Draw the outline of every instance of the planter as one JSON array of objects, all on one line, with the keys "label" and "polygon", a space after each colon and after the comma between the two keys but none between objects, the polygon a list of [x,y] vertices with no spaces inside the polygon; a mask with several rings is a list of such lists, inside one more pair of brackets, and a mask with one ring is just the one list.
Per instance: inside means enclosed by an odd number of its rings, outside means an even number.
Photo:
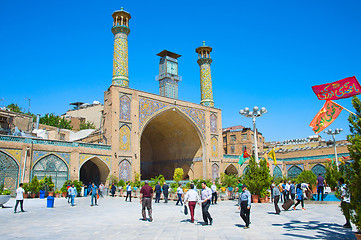
[{"label": "planter", "polygon": [[267,194],[265,197],[265,201],[266,203],[270,202],[269,196]]},{"label": "planter", "polygon": [[257,195],[252,195],[252,202],[254,203],[258,203],[259,201],[259,196]]},{"label": "planter", "polygon": [[265,198],[259,198],[260,202],[261,203],[265,203]]},{"label": "planter", "polygon": [[357,240],[361,240],[361,232],[356,232],[354,233]]},{"label": "planter", "polygon": [[36,194],[35,193],[31,193],[30,196],[31,198],[35,198],[36,196]]},{"label": "planter", "polygon": [[23,196],[24,198],[28,198],[29,196],[28,195],[30,194],[24,193]]},{"label": "planter", "polygon": [[0,207],[3,207],[4,204],[9,201],[11,196],[9,195],[0,195]]},{"label": "planter", "polygon": [[66,191],[65,193],[64,191],[62,194],[62,198],[63,196],[65,198],[67,195]]}]

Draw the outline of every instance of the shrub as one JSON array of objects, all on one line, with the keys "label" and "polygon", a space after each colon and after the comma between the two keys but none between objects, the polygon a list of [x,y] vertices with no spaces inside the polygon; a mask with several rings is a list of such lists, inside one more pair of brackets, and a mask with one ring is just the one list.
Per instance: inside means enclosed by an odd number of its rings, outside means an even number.
[{"label": "shrub", "polygon": [[230,174],[221,173],[221,180],[222,186],[227,187],[235,187],[237,185],[238,177],[236,175]]},{"label": "shrub", "polygon": [[81,187],[83,186],[83,182],[82,181],[74,180],[72,183],[76,189],[78,193],[78,195],[81,191]]},{"label": "shrub", "polygon": [[269,168],[267,166],[267,161],[264,159],[260,160],[259,164],[256,163],[255,159],[251,155],[249,162],[249,170],[244,174],[243,181],[247,186],[250,192],[255,195],[259,195],[264,191],[262,190],[267,190],[270,186],[272,179],[272,178],[269,172]]},{"label": "shrub", "polygon": [[175,168],[173,177],[175,182],[179,183],[179,180],[180,182],[183,178],[183,176],[184,172],[182,168]]},{"label": "shrub", "polygon": [[126,184],[123,179],[120,179],[118,183],[117,184],[118,187],[124,187]]},{"label": "shrub", "polygon": [[38,193],[40,188],[40,184],[38,178],[37,180],[37,176],[34,176],[32,180],[29,185],[29,191],[34,194],[34,193]]},{"label": "shrub", "polygon": [[304,170],[306,171],[302,171],[298,176],[296,180],[297,183],[309,183],[311,189],[311,186],[316,184],[317,177],[313,172],[309,170]]},{"label": "shrub", "polygon": [[150,179],[152,180],[149,183],[149,184],[151,187],[155,187],[158,183],[159,181],[161,186],[164,184],[165,180],[164,176],[161,173],[160,175]]},{"label": "shrub", "polygon": [[61,192],[67,192],[67,186],[71,184],[71,180],[66,180],[68,181],[65,181],[61,189]]},{"label": "shrub", "polygon": [[107,177],[108,182],[109,180],[109,185],[115,184],[116,186],[118,182],[118,179],[115,175],[111,174]]}]

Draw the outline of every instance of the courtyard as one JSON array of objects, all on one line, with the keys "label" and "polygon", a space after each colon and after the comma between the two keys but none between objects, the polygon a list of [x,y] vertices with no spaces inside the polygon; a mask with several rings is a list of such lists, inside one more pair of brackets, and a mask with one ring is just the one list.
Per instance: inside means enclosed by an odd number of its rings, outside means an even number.
[{"label": "courtyard", "polygon": [[75,198],[76,207],[71,207],[64,198],[56,198],[54,208],[47,208],[47,199],[25,199],[24,208],[27,212],[14,214],[13,209],[15,201],[13,197],[5,206],[10,207],[0,209],[0,225],[1,239],[132,239],[241,239],[355,239],[353,230],[341,228],[345,221],[337,203],[324,204],[306,203],[306,211],[299,210],[293,211],[282,211],[280,215],[274,215],[274,206],[270,203],[252,204],[250,229],[243,229],[244,224],[239,215],[239,211],[234,201],[223,201],[210,207],[210,212],[214,220],[213,226],[201,226],[202,220],[201,208],[197,205],[194,225],[188,221],[189,215],[185,216],[182,212],[183,207],[175,206],[175,202],[153,204],[153,222],[141,222],[141,206],[138,198],[133,198],[131,202],[125,202],[123,197],[110,197],[100,198],[98,206],[90,207],[90,197]]}]

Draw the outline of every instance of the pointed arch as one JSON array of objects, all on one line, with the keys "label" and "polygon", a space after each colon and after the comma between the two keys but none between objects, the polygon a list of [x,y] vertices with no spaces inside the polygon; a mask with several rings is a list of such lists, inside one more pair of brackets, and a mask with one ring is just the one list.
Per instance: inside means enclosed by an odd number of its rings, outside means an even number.
[{"label": "pointed arch", "polygon": [[120,120],[123,120],[130,121],[131,115],[131,110],[130,103],[131,101],[129,97],[125,95],[124,94],[121,98],[120,96]]},{"label": "pointed arch", "polygon": [[217,136],[216,138],[215,136],[211,138],[211,156],[213,157],[217,157],[218,155],[218,141]]},{"label": "pointed arch", "polygon": [[14,191],[18,185],[19,173],[20,168],[17,162],[13,157],[6,153],[2,151],[0,151],[0,185],[5,185],[3,186],[13,191]]},{"label": "pointed arch", "polygon": [[213,112],[210,116],[210,129],[211,133],[217,133],[217,118],[215,114]]},{"label": "pointed arch", "polygon": [[121,161],[119,165],[119,179],[121,179],[126,182],[131,180],[131,163],[126,159],[125,159]]},{"label": "pointed arch", "polygon": [[219,165],[215,163],[212,165],[212,180],[215,181],[218,177],[219,179]]},{"label": "pointed arch", "polygon": [[275,166],[273,170],[273,175],[274,179],[278,178],[282,178],[283,175],[281,170],[279,166]]},{"label": "pointed arch", "polygon": [[122,151],[130,151],[131,149],[131,130],[128,126],[124,124],[120,129],[119,132],[119,149]]},{"label": "pointed arch", "polygon": [[325,177],[326,171],[326,169],[324,165],[318,163],[319,164],[314,165],[311,170],[317,177],[320,173],[322,177]]},{"label": "pointed arch", "polygon": [[238,171],[236,167],[231,163],[232,164],[229,164],[225,170],[225,174],[234,174],[238,176]]},{"label": "pointed arch", "polygon": [[299,174],[303,171],[299,166],[293,165],[293,166],[289,168],[287,172],[287,176],[292,179],[293,179],[297,178]]}]

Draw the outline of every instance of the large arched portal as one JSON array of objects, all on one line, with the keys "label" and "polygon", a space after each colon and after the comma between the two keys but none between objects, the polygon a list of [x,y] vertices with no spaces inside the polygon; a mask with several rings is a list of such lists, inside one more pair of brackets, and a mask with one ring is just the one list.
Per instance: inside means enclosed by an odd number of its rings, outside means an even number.
[{"label": "large arched portal", "polygon": [[80,179],[84,184],[88,184],[94,182],[98,187],[101,182],[104,184],[105,183],[110,171],[108,167],[103,161],[96,157],[95,157],[88,160],[81,166],[80,171]]},{"label": "large arched portal", "polygon": [[173,179],[174,168],[185,166],[186,165],[191,167],[183,168],[184,176],[191,178],[194,177],[200,177],[203,173],[202,156],[203,158],[202,144],[199,133],[189,118],[177,109],[169,109],[157,115],[146,125],[141,137],[141,175],[142,179],[149,179],[160,174],[164,175],[166,179]]}]

